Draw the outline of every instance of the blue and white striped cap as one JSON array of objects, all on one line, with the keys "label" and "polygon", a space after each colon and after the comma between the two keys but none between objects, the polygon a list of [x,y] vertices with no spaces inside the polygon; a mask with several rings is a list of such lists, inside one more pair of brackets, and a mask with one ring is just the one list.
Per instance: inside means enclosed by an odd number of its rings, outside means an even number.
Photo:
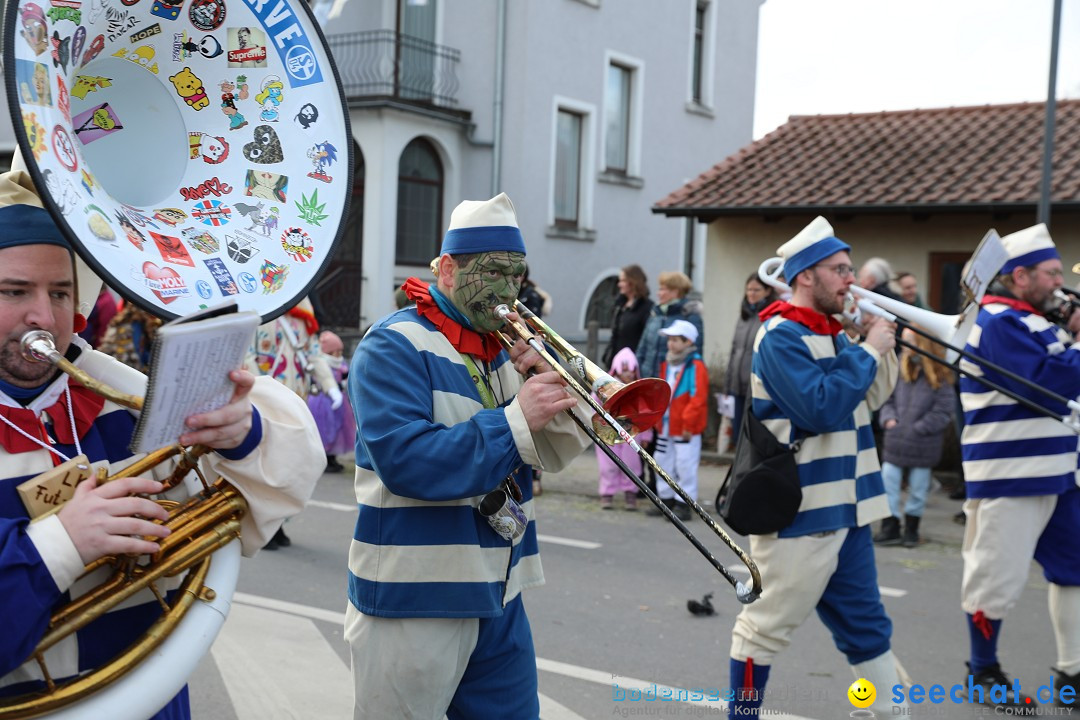
[{"label": "blue and white striped cap", "polygon": [[795,276],[802,271],[809,268],[828,257],[840,251],[850,251],[850,246],[835,237],[833,227],[821,216],[816,218],[793,238],[778,248],[776,253],[784,260],[783,273],[788,284],[793,285]]},{"label": "blue and white striped cap", "polygon": [[494,198],[484,201],[463,201],[452,212],[449,227],[444,237],[440,255],[454,255],[505,250],[525,254],[525,244],[517,222],[515,208],[506,193],[501,193]]},{"label": "blue and white striped cap", "polygon": [[1000,272],[1004,274],[1010,273],[1014,268],[1036,265],[1048,259],[1061,258],[1045,224],[1040,224],[1002,237],[1001,242],[1005,249],[1009,258],[1003,266]]}]

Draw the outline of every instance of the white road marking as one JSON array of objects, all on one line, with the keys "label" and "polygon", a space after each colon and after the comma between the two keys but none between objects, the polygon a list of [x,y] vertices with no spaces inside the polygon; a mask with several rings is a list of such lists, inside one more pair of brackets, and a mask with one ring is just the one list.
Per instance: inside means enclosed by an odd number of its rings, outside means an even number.
[{"label": "white road marking", "polygon": [[[352,708],[350,671],[310,621],[319,620],[344,626],[345,613],[238,592],[234,594],[232,611],[212,650],[239,720],[264,720],[268,718],[349,717]],[[620,688],[662,692],[669,686],[537,657],[538,670],[611,687],[616,681]],[[584,720],[579,715],[552,699],[540,694],[542,720]],[[725,710],[727,705],[722,701],[681,701],[690,705]],[[769,715],[780,720],[812,720],[800,716],[781,714]],[[670,688],[674,697],[680,689]]]},{"label": "white road marking", "polygon": [[[631,690],[654,692],[660,695],[670,692],[673,697],[688,691],[652,682],[613,674],[557,661],[537,658],[537,665],[539,670],[553,673],[576,679],[607,686],[611,688],[617,683],[619,688],[624,691]],[[711,708],[724,712],[727,708],[727,703],[719,700],[679,700],[678,703],[701,707]],[[660,702],[666,705],[669,701],[626,700],[626,708],[657,707]],[[768,717],[784,720],[814,720],[801,716],[769,712]]]},{"label": "white road marking", "polygon": [[593,550],[603,547],[600,543],[593,542],[540,534],[536,535],[540,542],[578,548],[582,549]]},{"label": "white road marking", "polygon": [[[539,534],[538,541],[583,549],[594,550],[603,546],[599,543]],[[306,507],[314,507],[343,512],[357,513],[357,506],[339,503],[315,500],[309,500]]]},{"label": "white road marking", "polygon": [[330,718],[347,718],[352,716],[352,680],[350,671],[311,620],[291,614],[234,602],[227,620],[211,650],[234,709],[239,720]]},{"label": "white road marking", "polygon": [[305,507],[316,507],[344,512],[357,513],[359,507],[355,504],[346,504],[315,500],[308,500]]},{"label": "white road marking", "polygon": [[[879,591],[882,596],[899,598],[907,595],[909,591],[885,586],[879,586]],[[748,575],[751,573],[745,565],[732,565],[728,567],[731,572]]]},{"label": "white road marking", "polygon": [[547,696],[539,693],[540,714],[541,720],[587,720],[582,716],[578,715],[568,708]]}]

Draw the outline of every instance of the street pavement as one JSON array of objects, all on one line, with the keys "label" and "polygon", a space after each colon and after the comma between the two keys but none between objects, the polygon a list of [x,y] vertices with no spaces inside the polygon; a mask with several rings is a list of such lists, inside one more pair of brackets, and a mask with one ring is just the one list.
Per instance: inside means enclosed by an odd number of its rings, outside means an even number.
[{"label": "street pavement", "polygon": [[[525,593],[537,651],[543,720],[574,720],[609,717],[724,717],[723,703],[708,700],[709,692],[728,687],[727,661],[732,621],[740,608],[730,587],[670,523],[638,513],[600,510],[596,497],[597,468],[591,448],[562,472],[544,474],[544,493],[536,502],[546,585]],[[351,717],[352,687],[342,629],[348,544],[356,518],[350,476],[325,474],[309,507],[286,525],[293,546],[244,561],[232,611],[212,650],[190,680],[194,717],[218,720],[334,719]],[[964,681],[967,632],[959,606],[961,526],[951,520],[961,505],[938,490],[931,493],[924,523],[926,542],[918,548],[881,548],[877,553],[879,580],[885,606],[894,624],[893,646],[916,683],[952,685]],[[848,717],[852,709],[845,692],[854,678],[821,622],[812,616],[794,633],[793,642],[774,665],[766,705],[772,717],[825,719]],[[1055,652],[1046,611],[1046,585],[1036,567],[1002,638],[1002,658],[1005,669],[1022,677],[1025,688],[1048,682]],[[687,526],[740,578],[748,577],[735,556],[695,518]],[[711,461],[700,468],[700,494],[708,511],[727,467]],[[979,717],[976,706],[947,704],[916,706],[914,715],[953,718]],[[713,592],[714,617],[698,617],[687,612],[687,600],[700,599]],[[646,699],[666,688],[673,692],[705,690],[689,702],[659,702]]]}]

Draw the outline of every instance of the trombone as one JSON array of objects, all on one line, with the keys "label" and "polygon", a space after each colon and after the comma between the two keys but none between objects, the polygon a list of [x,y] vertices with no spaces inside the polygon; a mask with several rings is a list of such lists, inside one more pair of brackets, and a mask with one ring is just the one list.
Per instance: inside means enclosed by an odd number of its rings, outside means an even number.
[{"label": "trombone", "polygon": [[[682,487],[674,481],[634,439],[634,435],[658,422],[666,410],[671,393],[665,381],[651,378],[624,385],[590,361],[519,301],[515,301],[513,311],[506,305],[499,305],[494,313],[506,323],[503,330],[497,333],[503,345],[509,349],[517,338],[525,342],[558,373],[565,383],[595,411],[591,426],[570,410],[566,411],[580,427],[733,587],[740,603],[749,604],[758,598],[762,592],[761,576],[756,564]],[[679,496],[738,557],[747,567],[751,576],[751,587],[739,581],[630,468],[608,446],[619,441],[628,444]],[[571,374],[545,347],[544,340],[581,378]],[[519,313],[518,322],[507,319],[511,312]],[[605,402],[598,402],[590,392],[595,391]]]},{"label": "trombone", "polygon": [[[1080,434],[1080,403],[1041,386],[987,359],[962,349],[977,319],[978,307],[972,304],[961,314],[949,316],[926,310],[889,298],[853,284],[848,291],[858,310],[883,318],[943,346],[949,353],[943,358],[897,337],[896,343],[970,378],[1008,397],[1028,409],[1059,421],[1075,433]],[[1071,415],[1065,416],[986,377],[981,370],[989,370],[1070,409]],[[761,262],[758,273],[762,281],[781,291],[790,291],[790,287],[778,279],[783,271],[783,258],[775,257]],[[1062,304],[1079,304],[1076,300],[1061,291],[1056,297]]]}]

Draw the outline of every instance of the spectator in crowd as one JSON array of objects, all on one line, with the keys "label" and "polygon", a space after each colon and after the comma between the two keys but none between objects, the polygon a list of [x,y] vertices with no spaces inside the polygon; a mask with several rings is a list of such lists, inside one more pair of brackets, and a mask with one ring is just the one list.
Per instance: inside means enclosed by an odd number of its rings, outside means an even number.
[{"label": "spectator in crowd", "polygon": [[919,294],[918,281],[914,274],[908,271],[900,271],[896,277],[896,284],[899,291],[900,299],[909,304],[924,309],[928,309]]},{"label": "spectator in crowd", "polygon": [[100,344],[99,351],[115,358],[124,364],[143,373],[148,373],[153,340],[157,330],[162,324],[162,320],[149,312],[141,309],[132,303],[123,303],[119,310],[111,319]]},{"label": "spectator in crowd", "polygon": [[540,288],[536,283],[530,280],[528,266],[526,266],[525,274],[523,278],[518,296],[518,300],[522,302],[525,306],[539,317],[549,316],[552,311],[553,305],[551,296]]},{"label": "spectator in crowd", "polygon": [[[705,429],[707,421],[708,373],[697,345],[698,329],[687,320],[676,319],[667,327],[657,332],[667,340],[667,351],[660,365],[660,375],[672,389],[671,403],[658,428],[655,458],[658,465],[696,502],[698,494],[698,472],[701,450],[701,435]],[[691,509],[676,494],[669,484],[657,480],[657,494],[681,521],[691,520]],[[650,508],[648,514],[661,514],[658,509]]]},{"label": "spectator in crowd", "polygon": [[740,310],[740,316],[737,322],[726,372],[725,385],[725,392],[734,397],[734,416],[732,420],[732,443],[737,441],[742,418],[749,392],[749,388],[754,341],[761,323],[758,313],[777,299],[775,289],[766,286],[755,271],[747,278]]},{"label": "spectator in crowd", "polygon": [[87,326],[77,334],[94,347],[100,346],[110,322],[118,311],[117,302],[110,290],[103,285],[100,290],[93,309],[87,319]]},{"label": "spectator in crowd", "polygon": [[[595,447],[599,470],[599,492],[601,509],[610,510],[614,505],[614,496],[620,494],[624,497],[624,508],[629,511],[638,510],[637,486],[613,460],[599,447]],[[611,372],[619,381],[628,384],[640,379],[637,361],[631,349],[625,346],[616,355],[612,363]],[[627,443],[619,443],[609,447],[634,473],[640,476],[643,470],[643,462],[641,456]],[[634,438],[643,447],[652,440],[654,433],[652,428],[648,428]]]},{"label": "spectator in crowd", "polygon": [[313,383],[307,397],[307,403],[318,428],[327,459],[326,472],[339,473],[345,469],[335,456],[353,451],[356,429],[353,411],[349,400],[345,395],[348,364],[343,356],[344,344],[338,335],[329,331],[322,331],[318,337],[320,358],[330,370],[340,392],[332,396],[325,392],[317,382]]},{"label": "spectator in crowd", "polygon": [[[920,541],[919,526],[931,484],[931,470],[941,459],[945,428],[953,421],[956,398],[953,373],[943,365],[905,347],[901,350],[899,379],[894,392],[881,408],[880,421],[884,432],[882,477],[892,514],[883,520],[881,530],[874,538],[875,543],[885,545],[902,544],[906,547],[915,547]],[[944,347],[906,328],[901,335],[903,340],[939,357],[944,357]],[[903,509],[903,534],[901,538],[901,484],[906,469],[908,477],[908,500]]]},{"label": "spectator in crowd", "polygon": [[691,323],[697,331],[696,343],[698,348],[703,347],[702,303],[697,300],[688,300],[687,296],[692,288],[692,284],[688,276],[678,271],[661,272],[658,279],[658,292],[657,303],[652,309],[636,351],[642,377],[658,377],[660,364],[667,352],[667,348],[659,331],[670,326],[675,320],[682,319]]},{"label": "spectator in crowd", "polygon": [[602,358],[602,363],[605,368],[611,368],[614,358],[623,348],[628,348],[633,352],[638,346],[654,305],[649,296],[646,276],[640,265],[632,264],[622,268],[619,275],[618,284],[619,293],[616,299],[611,325],[611,338]]},{"label": "spectator in crowd", "polygon": [[872,257],[865,261],[859,269],[857,275],[857,282],[860,287],[898,301],[900,298],[890,285],[894,276],[892,268],[888,261],[879,257]]}]

